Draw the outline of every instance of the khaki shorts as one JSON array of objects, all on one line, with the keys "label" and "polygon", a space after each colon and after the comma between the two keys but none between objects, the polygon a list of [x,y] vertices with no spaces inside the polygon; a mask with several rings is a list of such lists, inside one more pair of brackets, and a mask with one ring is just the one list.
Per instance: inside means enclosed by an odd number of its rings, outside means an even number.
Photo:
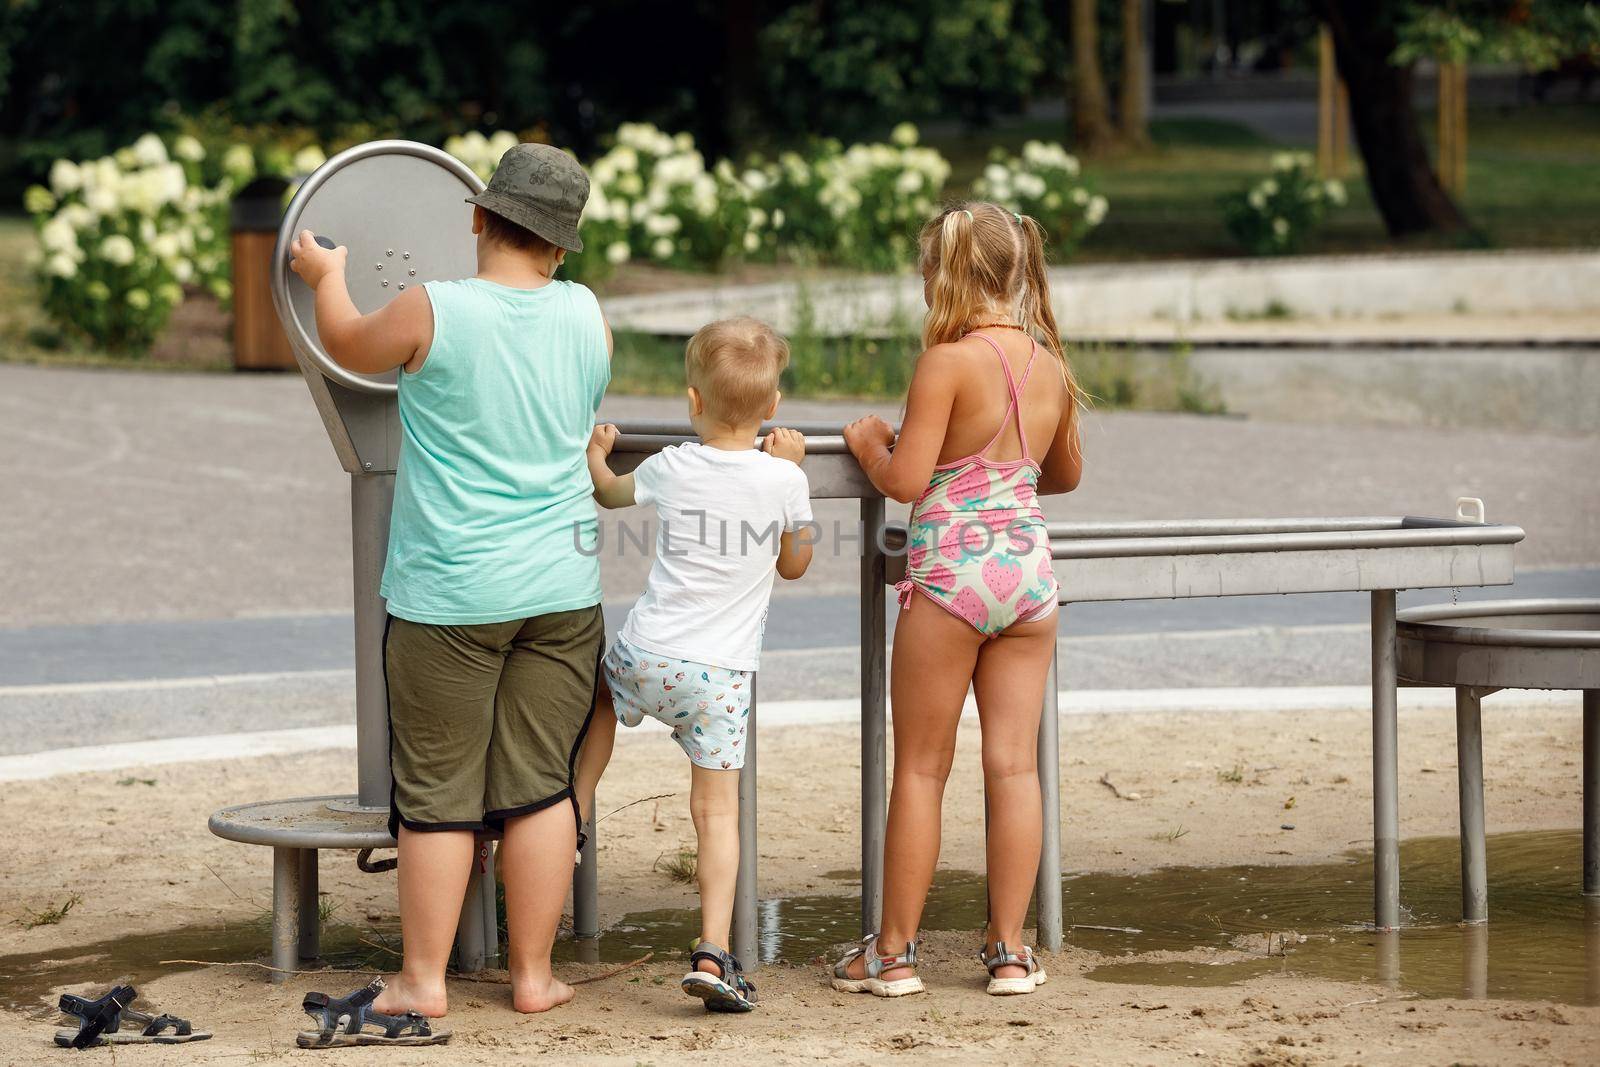
[{"label": "khaki shorts", "polygon": [[389,829],[502,831],[506,821],[572,798],[573,765],[594,708],[599,661],[604,649],[604,622],[599,605],[508,622],[460,626],[429,625],[391,617],[385,641],[385,667],[388,689],[392,786]]}]

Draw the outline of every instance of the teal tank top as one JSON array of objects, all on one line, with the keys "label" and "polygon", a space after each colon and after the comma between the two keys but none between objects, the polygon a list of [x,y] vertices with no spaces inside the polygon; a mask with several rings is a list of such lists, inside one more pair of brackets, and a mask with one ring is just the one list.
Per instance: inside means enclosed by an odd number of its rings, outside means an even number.
[{"label": "teal tank top", "polygon": [[381,588],[391,614],[417,623],[465,625],[507,621],[596,605],[601,600],[596,515],[585,451],[610,371],[603,320],[596,297],[581,284],[558,280],[529,291],[477,279],[426,283],[434,320],[433,342],[420,370],[399,375],[398,396],[401,439],[387,558]]}]

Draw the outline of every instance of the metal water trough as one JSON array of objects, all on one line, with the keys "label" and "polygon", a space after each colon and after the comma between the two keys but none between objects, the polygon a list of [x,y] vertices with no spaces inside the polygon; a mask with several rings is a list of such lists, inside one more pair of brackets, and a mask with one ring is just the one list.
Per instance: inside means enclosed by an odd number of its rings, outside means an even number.
[{"label": "metal water trough", "polygon": [[[1454,520],[1411,517],[1300,518],[1068,523],[1048,523],[1062,606],[1083,602],[1346,591],[1370,592],[1373,702],[1374,887],[1376,926],[1385,930],[1399,925],[1398,784],[1395,689],[1395,592],[1400,589],[1469,587],[1508,584],[1513,581],[1513,547],[1526,536],[1518,526],[1484,524],[1480,501],[1470,520],[1461,509]],[[1036,889],[1037,937],[1040,947],[1054,952],[1062,945],[1060,819],[1059,721],[1056,665],[1052,662],[1039,734],[1038,755],[1044,834]],[[863,909],[881,893],[881,866],[864,858]],[[881,778],[873,791],[863,788],[863,840],[874,812],[869,799],[881,796]],[[903,555],[894,557],[886,580],[893,583],[903,571]],[[882,724],[864,719],[863,744]],[[892,548],[902,550],[906,537],[901,529],[890,538]]]},{"label": "metal water trough", "polygon": [[1481,698],[1504,688],[1582,691],[1582,809],[1583,843],[1582,893],[1600,897],[1600,599],[1554,599],[1486,602],[1413,608],[1398,614],[1398,680],[1403,684],[1455,687],[1463,922],[1480,923],[1488,919],[1481,714]]}]

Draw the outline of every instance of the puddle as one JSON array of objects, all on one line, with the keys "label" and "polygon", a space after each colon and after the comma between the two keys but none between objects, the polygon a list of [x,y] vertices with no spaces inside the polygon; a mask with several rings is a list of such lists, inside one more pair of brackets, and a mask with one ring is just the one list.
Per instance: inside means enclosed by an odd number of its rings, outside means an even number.
[{"label": "puddle", "polygon": [[[66,947],[48,953],[0,956],[0,1007],[27,1012],[53,1007],[52,990],[81,983],[108,986],[118,979],[139,987],[160,976],[192,968],[179,965],[161,965],[162,960],[188,960],[217,962],[250,961],[265,962],[271,928],[266,920],[215,926],[193,927],[147,935],[127,936],[90,944]],[[357,927],[333,921],[324,924],[321,940],[322,955],[329,967],[358,969],[391,967],[398,957],[382,947],[384,942],[398,950],[400,942],[398,922]],[[244,974],[255,968],[227,968]]]},{"label": "puddle", "polygon": [[[1459,926],[1459,852],[1455,837],[1410,840],[1401,849],[1407,927],[1402,935],[1378,935],[1367,929],[1372,907],[1370,852],[1362,851],[1335,863],[1167,869],[1135,876],[1090,873],[1064,879],[1067,941],[1107,957],[1087,976],[1092,980],[1132,984],[1221,985],[1272,972],[1379,984],[1429,997],[1486,997],[1600,1004],[1600,901],[1580,895],[1581,835],[1577,830],[1494,835],[1488,839],[1491,923],[1478,927]],[[803,896],[762,901],[757,917],[761,960],[807,961],[857,938],[858,911],[854,896]],[[661,911],[629,914],[594,945],[570,941],[558,947],[565,957],[624,961],[648,952],[684,954],[699,931],[694,912]],[[924,917],[925,930],[978,930],[985,919],[985,882],[979,874],[939,872]],[[858,878],[854,871],[828,871],[822,876],[850,889]]]},{"label": "puddle", "polygon": [[[1575,830],[1490,836],[1488,843],[1491,922],[1485,927],[1459,926],[1459,863],[1456,838],[1417,839],[1401,844],[1407,927],[1402,935],[1378,935],[1362,927],[1371,915],[1370,853],[1352,853],[1343,861],[1317,865],[1172,868],[1140,875],[1084,874],[1064,879],[1068,942],[1104,957],[1088,979],[1126,984],[1221,985],[1274,973],[1372,983],[1428,997],[1488,997],[1600,1004],[1600,899],[1580,896],[1581,834]],[[45,954],[0,956],[0,1004],[12,1009],[36,1009],[53,987],[122,977],[138,983],[183,967],[159,966],[160,960],[262,961],[269,936],[265,923],[253,922],[104,941]],[[858,938],[857,874],[846,870],[825,873],[843,893],[762,900],[757,916],[761,960],[805,963]],[[630,913],[596,940],[562,939],[555,948],[557,960],[624,962],[653,951],[660,958],[685,957],[698,933],[697,914],[687,909]],[[937,876],[924,917],[924,929],[978,931],[984,920],[986,895],[982,875],[945,871]],[[391,967],[394,957],[376,943],[399,944],[394,925],[356,927],[335,922],[323,931],[323,954],[333,967]]]},{"label": "puddle", "polygon": [[1140,934],[1071,930],[1071,942],[1113,957],[1162,950],[1185,952],[1185,960],[1106,962],[1088,973],[1091,980],[1130,984],[1221,985],[1269,973],[1369,982],[1427,997],[1487,997],[1600,1004],[1600,899],[1580,895],[1582,844],[1578,831],[1492,835],[1487,839],[1490,921],[1486,926],[1460,926],[1459,846],[1456,838],[1418,839],[1402,843],[1402,890],[1406,927],[1400,935],[1379,935],[1362,926],[1372,915],[1370,852],[1352,853],[1348,862],[1308,866],[1169,869],[1134,878],[1087,876],[1066,881],[1068,922],[1140,928]]}]

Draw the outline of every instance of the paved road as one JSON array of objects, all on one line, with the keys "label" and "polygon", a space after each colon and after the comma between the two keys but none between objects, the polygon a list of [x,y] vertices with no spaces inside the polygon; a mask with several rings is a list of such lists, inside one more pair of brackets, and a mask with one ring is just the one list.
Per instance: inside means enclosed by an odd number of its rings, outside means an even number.
[{"label": "paved road", "polygon": [[[322,724],[350,715],[348,490],[299,379],[288,376],[220,376],[60,370],[0,365],[0,724],[0,754],[144,738]],[[1091,415],[1086,428],[1088,476],[1078,493],[1048,501],[1051,518],[1118,519],[1334,514],[1443,514],[1460,494],[1485,497],[1492,517],[1527,528],[1516,595],[1600,594],[1600,497],[1592,472],[1600,463],[1600,437],[1361,427],[1127,413]],[[1237,685],[1352,684],[1366,679],[1365,610],[1359,597],[1330,596],[1083,606],[1069,613],[1061,646],[1063,683],[1081,689]],[[762,694],[780,698],[846,696],[856,692],[855,560],[825,552],[806,581],[784,587],[774,610]],[[625,610],[644,578],[645,557],[605,560],[606,597],[613,612]],[[671,416],[671,402],[626,397],[607,400],[608,419]],[[795,420],[842,420],[860,409],[851,405],[801,404],[784,409]],[[855,505],[824,501],[818,516],[850,522]]]}]

